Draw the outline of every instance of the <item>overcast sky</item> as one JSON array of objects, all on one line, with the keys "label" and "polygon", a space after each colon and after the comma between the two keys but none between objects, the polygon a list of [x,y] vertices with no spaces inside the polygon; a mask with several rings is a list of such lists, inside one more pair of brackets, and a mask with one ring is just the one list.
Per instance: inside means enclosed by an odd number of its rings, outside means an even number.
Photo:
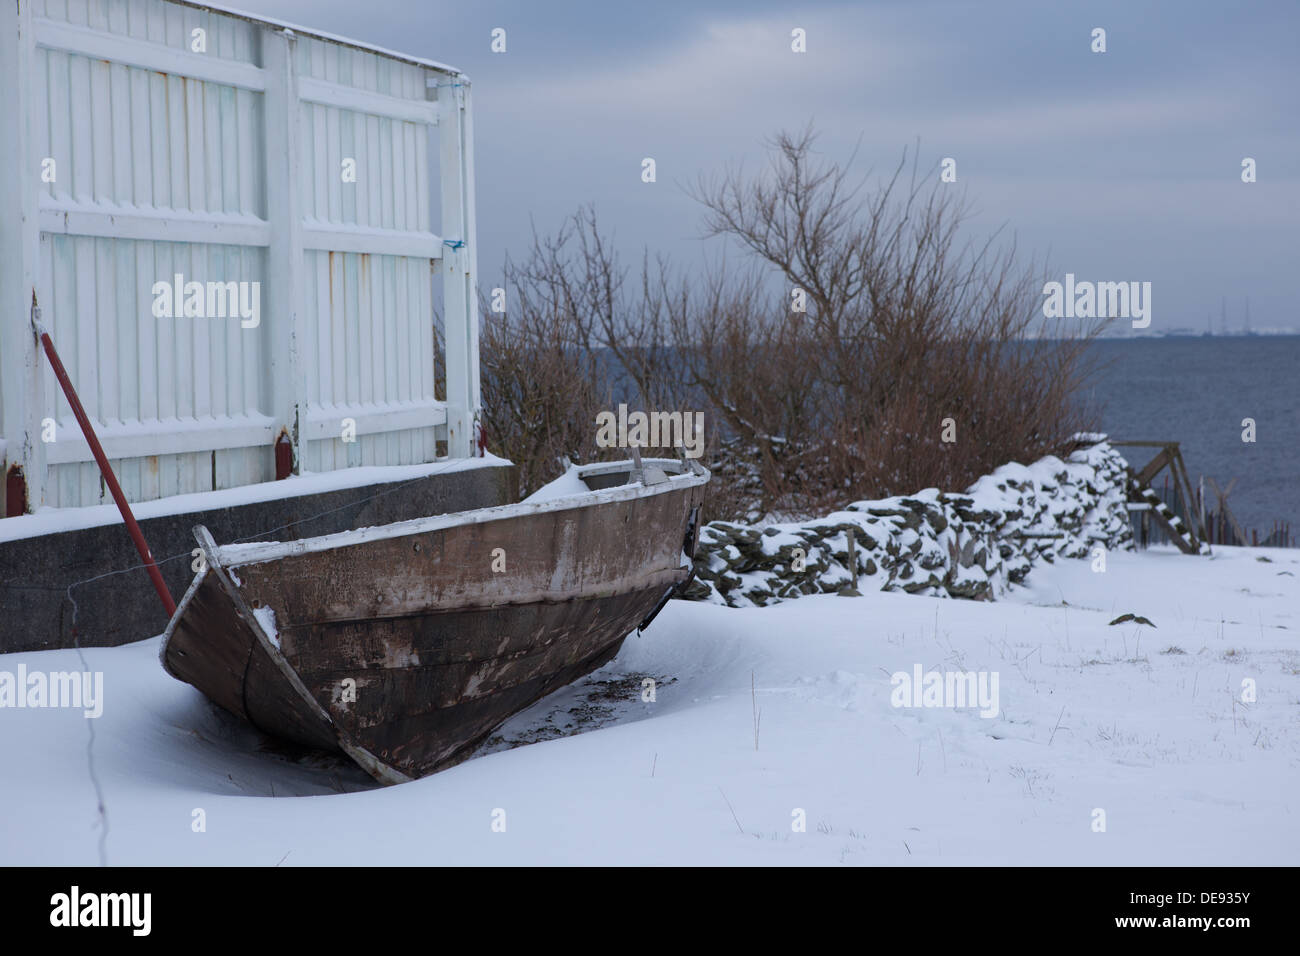
[{"label": "overcast sky", "polygon": [[[1300,51],[1300,3],[1215,0],[958,2],[939,0],[873,0],[869,2],[546,2],[542,0],[454,3],[432,0],[233,0],[232,6],[452,64],[468,72],[475,92],[480,281],[492,285],[504,250],[523,254],[533,221],[546,233],[581,203],[591,202],[628,253],[647,245],[687,264],[701,255],[699,209],[680,188],[730,161],[760,162],[764,136],[815,120],[822,152],[844,159],[860,139],[862,164],[886,170],[919,138],[923,163],[951,157],[977,211],[972,237],[1005,225],[1023,250],[1084,281],[1152,281],[1153,331],[1182,325],[1201,331],[1227,295],[1229,324],[1239,328],[1246,295],[1253,327],[1300,327]],[[641,158],[657,160],[658,182],[641,183]],[[491,53],[491,30],[506,29],[507,53]],[[1258,182],[1241,182],[1242,158],[1256,159]],[[807,53],[791,52],[791,29],[806,30]],[[1107,53],[1090,51],[1094,27],[1106,29]]]}]

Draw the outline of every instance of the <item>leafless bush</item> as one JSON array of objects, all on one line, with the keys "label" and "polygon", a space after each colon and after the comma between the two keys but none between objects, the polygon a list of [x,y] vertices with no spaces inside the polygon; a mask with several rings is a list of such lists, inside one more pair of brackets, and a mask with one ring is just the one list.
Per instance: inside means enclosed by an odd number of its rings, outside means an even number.
[{"label": "leafless bush", "polygon": [[[760,278],[714,279],[704,306],[678,313],[674,332],[692,384],[701,388],[730,429],[756,450],[766,511],[808,513],[858,498],[913,491],[931,486],[957,490],[1008,459],[1031,460],[1061,447],[1070,435],[1092,424],[1076,395],[1088,374],[1087,347],[1101,323],[1083,329],[1043,328],[1038,316],[1042,278],[1032,264],[1020,265],[1014,242],[997,245],[997,235],[976,246],[959,236],[970,209],[954,187],[919,177],[914,159],[906,182],[907,158],[872,192],[840,164],[818,161],[812,130],[775,137],[767,172],[749,177],[739,168],[699,182],[692,193],[704,207],[707,235],[731,238],[761,266]],[[806,296],[806,312],[791,311],[794,289]]]},{"label": "leafless bush", "polygon": [[[506,260],[504,275],[507,309],[493,314],[488,298],[481,301],[480,353],[484,435],[489,449],[517,463],[521,497],[561,474],[564,458],[575,462],[625,458],[627,450],[596,446],[596,415],[615,408],[614,392],[629,393],[640,408],[673,408],[678,398],[671,378],[656,368],[663,348],[656,337],[661,307],[654,298],[664,291],[647,283],[630,293],[625,288],[627,273],[599,229],[592,209],[583,207],[552,236],[534,235],[532,245],[523,261]],[[675,449],[649,447],[645,453],[676,455]]]},{"label": "leafless bush", "polygon": [[597,410],[609,405],[608,390],[601,375],[593,373],[589,356],[573,343],[563,316],[546,310],[529,311],[512,323],[486,312],[480,335],[484,437],[489,448],[517,463],[521,497],[560,474],[563,460],[584,461],[596,459],[593,422]]},{"label": "leafless bush", "polygon": [[[729,239],[748,254],[748,266],[720,263],[683,277],[664,259],[645,256],[633,282],[588,207],[574,214],[556,235],[535,238],[525,261],[506,264],[507,315],[485,314],[482,342],[484,405],[489,446],[519,463],[525,492],[558,473],[560,458],[622,457],[626,451],[595,448],[595,415],[620,397],[639,408],[705,411],[708,461],[726,480],[711,483],[711,516],[754,519],[761,514],[805,515],[860,499],[935,487],[958,490],[1006,460],[1030,460],[1060,448],[1070,435],[1093,424],[1077,397],[1088,374],[1088,343],[1100,329],[1043,328],[1038,317],[1042,276],[996,235],[974,246],[959,235],[970,210],[961,195],[903,161],[874,189],[852,178],[848,167],[818,159],[809,130],[775,137],[768,169],[755,177],[733,168],[691,190],[704,209],[706,235]],[[806,296],[806,311],[791,310],[794,289]]]}]

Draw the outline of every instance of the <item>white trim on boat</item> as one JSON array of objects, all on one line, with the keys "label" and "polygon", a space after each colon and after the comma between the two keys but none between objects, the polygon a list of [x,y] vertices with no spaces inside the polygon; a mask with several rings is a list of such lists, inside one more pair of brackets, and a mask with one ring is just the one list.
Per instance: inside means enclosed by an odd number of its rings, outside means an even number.
[{"label": "white trim on boat", "polygon": [[[526,515],[581,508],[595,504],[649,497],[703,484],[709,480],[710,473],[696,462],[689,461],[689,471],[668,475],[668,480],[651,485],[633,484],[585,492],[533,503],[525,502],[421,518],[284,542],[277,541],[234,544],[218,546],[215,553],[221,565],[227,568],[263,563],[291,556],[328,550],[464,525],[483,523]],[[579,475],[595,475],[629,470],[628,461],[578,467]],[[645,459],[643,464],[655,464],[667,470],[684,468],[682,462],[674,459]]]}]

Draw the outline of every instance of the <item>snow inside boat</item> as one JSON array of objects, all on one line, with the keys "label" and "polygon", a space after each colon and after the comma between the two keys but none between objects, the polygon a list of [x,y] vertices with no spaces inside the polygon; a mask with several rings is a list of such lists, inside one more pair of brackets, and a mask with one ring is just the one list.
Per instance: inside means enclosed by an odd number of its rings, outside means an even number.
[{"label": "snow inside boat", "polygon": [[313,748],[343,751],[381,783],[406,782],[463,761],[499,724],[554,690],[593,671],[616,655],[626,635],[646,625],[691,574],[707,470],[693,461],[647,460],[578,466],[522,502],[297,540],[218,546],[203,525],[194,529],[205,559],[166,630],[160,654],[164,669],[269,735]]}]

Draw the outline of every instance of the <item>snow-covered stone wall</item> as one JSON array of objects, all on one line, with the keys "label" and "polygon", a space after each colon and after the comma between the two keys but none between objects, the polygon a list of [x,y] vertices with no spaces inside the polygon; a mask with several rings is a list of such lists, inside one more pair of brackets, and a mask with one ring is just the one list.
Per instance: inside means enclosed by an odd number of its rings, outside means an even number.
[{"label": "snow-covered stone wall", "polygon": [[980,479],[962,495],[928,489],[914,495],[851,503],[846,510],[808,521],[754,526],[715,522],[702,528],[695,562],[696,576],[683,597],[737,606],[759,606],[808,594],[837,592],[851,583],[846,531],[853,530],[860,589],[873,588],[988,600],[1024,579],[1035,562],[1089,557],[1098,545],[1110,550],[1134,548],[1126,504],[1126,461],[1104,439],[1069,455],[1066,461],[1052,455],[1027,466],[1011,463]]}]

